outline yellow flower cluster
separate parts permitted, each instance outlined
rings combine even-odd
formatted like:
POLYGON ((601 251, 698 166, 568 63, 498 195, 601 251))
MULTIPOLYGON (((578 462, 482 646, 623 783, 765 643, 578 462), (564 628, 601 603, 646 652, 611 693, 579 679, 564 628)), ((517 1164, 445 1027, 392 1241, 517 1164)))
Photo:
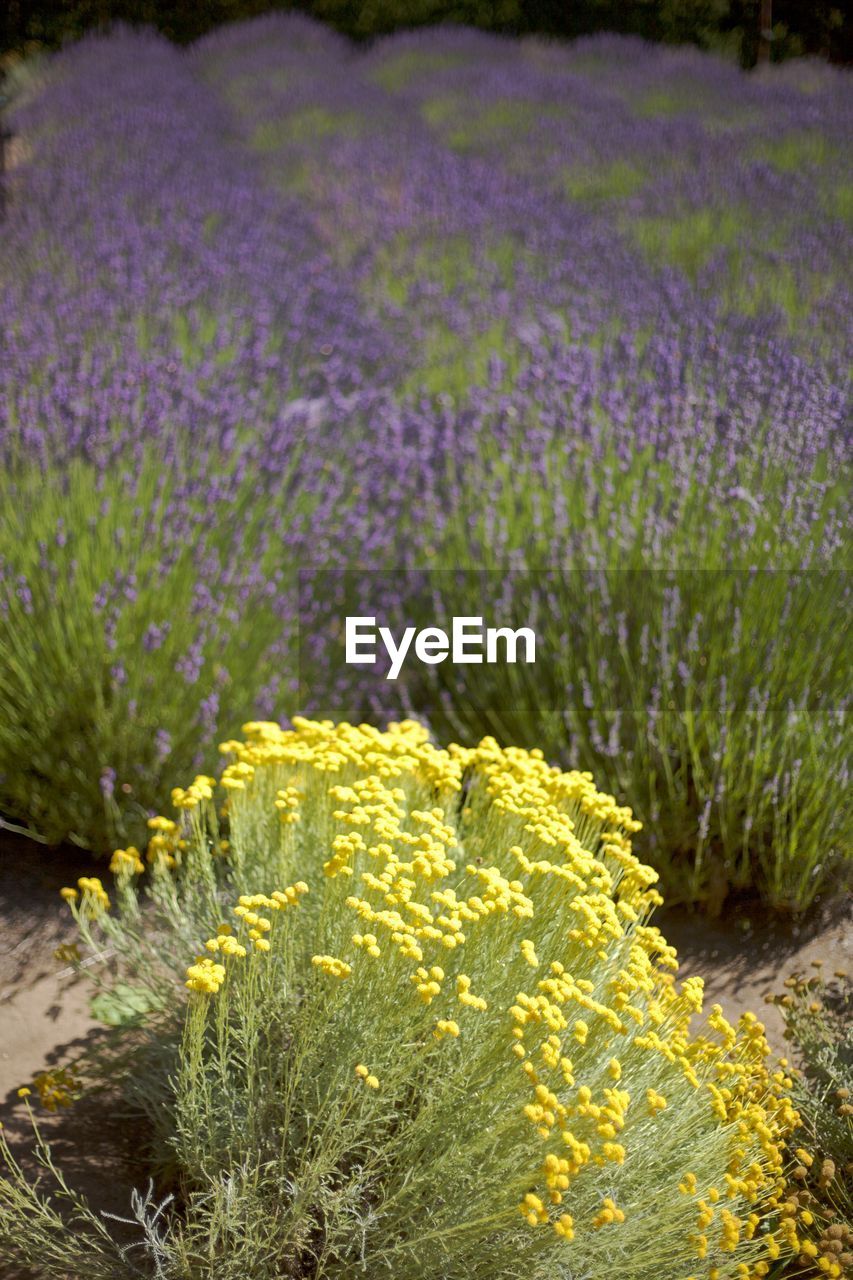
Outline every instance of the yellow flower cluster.
MULTIPOLYGON (((305 960, 327 977, 348 980, 345 994, 321 983, 330 1011, 340 1002, 387 1002, 398 1027, 405 1012, 407 1048, 445 1064, 478 1053, 484 1092, 495 1089, 494 1115, 517 1127, 519 1145, 540 1144, 542 1154, 505 1190, 510 1214, 520 1211, 532 1230, 548 1229, 553 1246, 577 1251, 643 1229, 654 1202, 638 1198, 646 1181, 630 1171, 646 1164, 665 1210, 668 1249, 703 1263, 703 1275, 761 1277, 780 1250, 798 1247, 795 1219, 781 1214, 785 1143, 797 1120, 788 1096, 789 1079, 770 1067, 763 1026, 750 1014, 732 1027, 716 1005, 698 1031, 692 1025, 703 1009, 702 980, 673 981, 677 955, 647 917, 660 902, 655 872, 635 858, 629 837, 639 828, 630 811, 596 790, 590 774, 552 769, 539 752, 500 747, 490 738, 474 748, 432 746, 423 727, 407 721, 386 730, 296 718, 290 730, 262 721, 243 726, 246 739, 222 744, 230 759, 223 774, 232 857, 240 858, 278 813, 279 864, 306 877, 280 894, 242 896, 236 908, 241 937, 222 927, 188 971, 187 987, 207 994, 221 989, 231 960, 245 960, 248 950, 277 952, 276 912, 295 904, 311 883, 318 909, 305 915, 305 960), (695 1144, 703 1160, 693 1170, 684 1165, 695 1144), (780 1221, 775 1230, 764 1230, 771 1213, 780 1221)), ((212 799, 214 783, 203 776, 174 798, 182 810, 212 799)), ((354 1074, 373 1090, 378 1076, 359 1061, 354 1074)), ((392 1086, 381 1056, 371 1053, 386 1094, 392 1086)), ((153 839, 177 841, 177 829, 160 825, 153 839)))
POLYGON ((592 1223, 594 1231, 603 1227, 615 1223, 617 1224, 625 1222, 625 1212, 617 1206, 611 1197, 605 1197, 599 1211, 595 1216, 592 1223))
POLYGON ((118 877, 124 875, 135 875, 142 874, 145 868, 138 850, 131 846, 126 849, 117 849, 113 852, 109 866, 109 870, 118 877))
POLYGON ((179 825, 172 820, 162 816, 156 816, 148 819, 148 826, 154 833, 149 840, 146 852, 146 860, 153 866, 168 870, 176 866, 181 853, 186 847, 186 842, 181 836, 179 825))
POLYGON ((225 980, 226 970, 224 965, 216 963, 208 956, 198 956, 195 963, 187 969, 186 987, 192 991, 207 994, 214 994, 218 992, 225 980))
POLYGON ((339 979, 349 978, 352 972, 352 966, 338 958, 327 955, 313 955, 312 964, 326 974, 339 979))
POLYGON ((296 787, 290 786, 279 791, 275 801, 275 807, 279 810, 282 823, 291 824, 299 820, 298 806, 300 799, 300 793, 296 787))
POLYGON ((247 950, 235 937, 228 934, 218 933, 216 937, 206 940, 205 947, 207 951, 214 954, 219 953, 224 957, 246 958, 247 950))
POLYGON ((457 996, 460 1003, 468 1007, 482 1011, 486 1011, 488 1007, 487 1001, 482 997, 475 995, 471 992, 471 978, 464 974, 460 974, 456 979, 457 996))
POLYGON ((228 959, 246 959, 249 943, 256 952, 270 952, 272 943, 267 936, 273 932, 273 919, 259 914, 259 910, 278 913, 298 904, 302 896, 308 892, 308 886, 303 880, 282 890, 276 890, 270 896, 263 894, 241 895, 232 911, 238 918, 239 925, 246 930, 246 945, 235 935, 233 927, 226 922, 219 925, 215 936, 207 939, 204 945, 207 955, 197 956, 194 964, 188 968, 186 985, 190 990, 212 996, 220 990, 226 979, 228 959), (220 957, 221 963, 211 960, 214 955, 220 957))
POLYGON ((410 977, 410 982, 414 984, 420 998, 425 1004, 429 1004, 433 999, 441 994, 441 984, 446 974, 441 966, 435 965, 428 970, 422 966, 418 967, 410 977))
POLYGON ((352 935, 352 942, 357 947, 363 948, 369 956, 376 958, 380 957, 381 951, 378 945, 376 936, 370 933, 363 935, 356 933, 352 935))
POLYGON ((77 888, 67 887, 60 890, 60 894, 63 898, 79 915, 83 919, 95 919, 110 908, 110 899, 99 878, 95 877, 80 877, 77 882, 77 888))
MULTIPOLYGON (((33 1083, 37 1091, 41 1105, 49 1112, 55 1112, 60 1108, 70 1107, 82 1085, 69 1067, 60 1067, 38 1073, 34 1078, 33 1083)), ((17 1096, 24 1099, 32 1094, 30 1087, 24 1086, 17 1090, 17 1096)))
POLYGON ((216 783, 216 779, 203 775, 198 775, 187 789, 173 788, 171 795, 172 803, 176 808, 189 810, 195 808, 204 801, 212 799, 216 783))

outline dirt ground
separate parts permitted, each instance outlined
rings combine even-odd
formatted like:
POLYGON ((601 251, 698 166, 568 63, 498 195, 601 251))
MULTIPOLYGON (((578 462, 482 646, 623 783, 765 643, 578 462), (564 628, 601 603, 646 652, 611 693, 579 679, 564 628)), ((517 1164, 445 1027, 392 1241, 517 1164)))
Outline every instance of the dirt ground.
POLYGON ((808 919, 798 921, 795 917, 770 919, 757 908, 731 904, 717 921, 680 909, 662 909, 654 919, 670 943, 677 948, 680 960, 679 978, 699 973, 705 980, 706 1008, 719 1001, 730 1020, 751 1009, 766 1025, 769 1042, 778 1053, 786 1052, 780 1010, 763 1002, 766 995, 779 992, 785 978, 793 972, 807 969, 815 961, 822 961, 828 974, 839 969, 853 974, 853 914, 849 903, 818 907, 808 919))
MULTIPOLYGON (((0 828, 0 1119, 11 1148, 30 1179, 41 1176, 45 1190, 50 1190, 49 1180, 34 1158, 32 1127, 16 1089, 30 1084, 37 1073, 65 1063, 102 1030, 89 1013, 89 988, 54 953, 61 944, 75 941, 73 920, 58 891, 81 875, 105 872, 78 848, 51 850, 0 828)), ((99 1210, 127 1217, 133 1186, 145 1186, 144 1173, 134 1162, 135 1135, 102 1099, 86 1099, 50 1115, 40 1105, 32 1091, 39 1126, 70 1186, 99 1210)), ((3 1280, 29 1280, 24 1270, 9 1274, 3 1270, 3 1280)))
MULTIPOLYGON (((59 945, 75 940, 73 921, 57 890, 84 874, 104 874, 104 864, 95 865, 84 852, 71 848, 50 850, 0 828, 0 1117, 14 1150, 30 1163, 31 1131, 17 1089, 42 1070, 62 1063, 100 1031, 89 1010, 89 986, 53 954, 59 945)), ((656 921, 682 957, 681 977, 698 972, 705 977, 708 1002, 719 1001, 731 1018, 751 1007, 766 1024, 772 1046, 784 1053, 778 1010, 763 1003, 764 995, 778 990, 786 976, 820 958, 829 969, 853 970, 853 918, 839 908, 819 910, 808 922, 766 920, 757 910, 732 906, 718 922, 681 910, 662 911, 656 921)), ((85 1100, 44 1120, 44 1129, 71 1184, 100 1210, 127 1215, 132 1187, 143 1183, 144 1175, 133 1159, 133 1134, 103 1104, 85 1100)))

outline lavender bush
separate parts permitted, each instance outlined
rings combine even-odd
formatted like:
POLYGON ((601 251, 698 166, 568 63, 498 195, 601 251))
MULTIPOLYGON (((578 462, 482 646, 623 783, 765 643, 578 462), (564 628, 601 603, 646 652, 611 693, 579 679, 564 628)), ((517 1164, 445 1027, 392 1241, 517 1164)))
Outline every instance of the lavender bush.
POLYGON ((808 65, 758 79, 698 53, 603 36, 567 47, 443 30, 395 37, 363 53, 304 19, 274 17, 221 30, 182 55, 151 35, 88 38, 53 61, 47 88, 14 121, 33 154, 13 175, 11 211, 0 247, 4 496, 0 525, 0 807, 46 836, 99 845, 131 838, 172 778, 197 767, 252 707, 268 718, 297 710, 297 616, 312 710, 390 715, 406 697, 438 728, 543 745, 554 760, 591 767, 644 818, 646 845, 673 893, 718 905, 728 889, 757 885, 773 902, 803 907, 834 878, 850 847, 842 637, 846 623, 850 183, 843 163, 851 100, 844 75, 808 65), (376 687, 331 663, 314 630, 336 619, 333 597, 296 593, 299 568, 403 569, 381 591, 367 574, 355 590, 368 612, 516 613, 531 598, 546 655, 532 684, 511 669, 432 670, 417 688, 376 687), (425 570, 461 569, 432 594, 425 570), (511 570, 536 572, 514 596, 511 570))
POLYGON ((314 554, 335 561, 339 540, 371 545, 371 459, 364 458, 361 503, 350 490, 362 472, 350 463, 366 380, 393 355, 378 325, 366 325, 356 296, 332 265, 303 208, 267 193, 249 157, 230 139, 228 113, 163 40, 125 36, 110 42, 86 41, 58 63, 51 86, 19 123, 38 157, 13 177, 12 209, 3 240, 4 497, 2 546, 3 804, 46 836, 102 845, 154 804, 177 759, 198 757, 247 702, 269 708, 287 699, 285 660, 295 626, 291 566, 314 554), (346 440, 318 421, 333 416, 354 422, 346 440), (87 778, 94 760, 100 791, 87 778))

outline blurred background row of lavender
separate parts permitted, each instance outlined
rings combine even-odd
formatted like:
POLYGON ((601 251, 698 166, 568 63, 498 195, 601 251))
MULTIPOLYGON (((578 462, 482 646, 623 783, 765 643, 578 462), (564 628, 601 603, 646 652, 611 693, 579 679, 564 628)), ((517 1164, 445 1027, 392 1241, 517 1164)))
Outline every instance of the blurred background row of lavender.
POLYGON ((114 21, 152 26, 180 45, 192 42, 218 26, 271 11, 297 11, 325 21, 341 33, 362 42, 402 29, 452 22, 513 36, 536 34, 572 38, 604 30, 667 43, 691 43, 738 60, 743 66, 807 55, 847 64, 853 56, 850 16, 845 6, 832 0, 570 0, 403 0, 203 0, 28 0, 8 0, 0 18, 0 51, 58 47, 91 30, 102 30, 114 21))
POLYGON ((0 247, 0 811, 46 840, 71 839, 96 849, 143 837, 145 818, 190 771, 213 768, 216 744, 251 716, 420 714, 437 732, 543 746, 551 759, 591 770, 643 819, 640 849, 661 870, 668 894, 718 910, 730 891, 759 892, 774 906, 804 908, 850 870, 847 692, 851 179, 846 157, 852 113, 848 73, 808 59, 751 75, 712 55, 611 35, 565 43, 504 38, 462 29, 423 30, 359 47, 305 18, 272 16, 224 28, 181 51, 156 34, 120 30, 19 68, 11 124, 16 138, 0 247), (427 668, 397 687, 341 663, 340 626, 347 610, 425 624, 462 613, 535 624, 542 643, 536 668, 427 668))

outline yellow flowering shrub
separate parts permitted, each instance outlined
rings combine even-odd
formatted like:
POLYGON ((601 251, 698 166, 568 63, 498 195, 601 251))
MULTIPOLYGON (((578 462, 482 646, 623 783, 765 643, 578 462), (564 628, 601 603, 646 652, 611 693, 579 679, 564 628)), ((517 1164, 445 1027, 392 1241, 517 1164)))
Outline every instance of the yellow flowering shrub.
POLYGON ((761 1024, 750 1014, 733 1027, 717 1005, 703 1018, 702 980, 675 981, 676 954, 648 917, 659 901, 654 873, 631 853, 634 817, 581 772, 559 772, 536 751, 502 749, 490 738, 474 748, 437 749, 412 721, 378 729, 297 719, 289 731, 264 722, 244 725, 245 739, 222 745, 228 760, 219 783, 205 777, 174 793, 179 819, 153 819, 144 893, 136 885, 143 857, 132 849, 115 858, 117 910, 92 914, 93 890, 69 901, 89 942, 104 932, 133 969, 174 1005, 176 955, 187 1003, 174 1064, 147 1096, 165 1156, 179 1172, 181 1212, 162 1214, 151 1255, 161 1276, 401 1280, 543 1280, 558 1276, 655 1280, 753 1280, 799 1248, 798 1223, 785 1206, 785 1146, 797 1122, 783 1069, 774 1069, 761 1024))

